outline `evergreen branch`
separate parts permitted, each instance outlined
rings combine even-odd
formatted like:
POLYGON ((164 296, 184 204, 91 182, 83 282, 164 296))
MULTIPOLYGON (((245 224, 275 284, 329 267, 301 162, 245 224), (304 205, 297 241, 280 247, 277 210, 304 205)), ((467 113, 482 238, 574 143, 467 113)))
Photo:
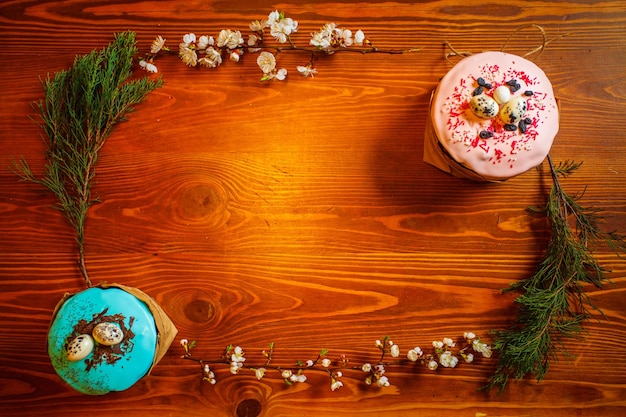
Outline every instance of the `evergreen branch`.
POLYGON ((505 387, 510 378, 520 379, 532 373, 539 382, 546 376, 551 362, 558 359, 559 353, 567 358, 572 357, 565 347, 565 339, 579 337, 584 330, 584 323, 591 317, 593 312, 603 314, 585 292, 585 286, 591 284, 599 288, 607 281, 606 270, 601 267, 594 255, 593 248, 600 244, 605 244, 618 255, 626 252, 626 240, 615 232, 604 233, 598 225, 602 219, 597 208, 581 206, 578 202, 582 194, 571 196, 564 191, 558 177, 566 177, 580 167, 581 163, 569 161, 555 166, 548 154, 548 158, 553 184, 546 205, 541 208, 530 207, 530 212, 545 213, 550 225, 550 237, 546 252, 535 273, 529 279, 511 285, 505 292, 516 291, 521 293, 515 300, 518 306, 516 323, 510 328, 495 332, 494 348, 499 354, 499 364, 484 389, 499 387, 500 391, 505 387))
POLYGON ((95 168, 98 158, 98 153, 115 125, 125 119, 127 113, 133 111, 133 106, 143 101, 149 92, 161 86, 161 79, 153 80, 144 77, 130 81, 134 56, 137 52, 134 32, 125 32, 116 35, 113 42, 101 50, 95 50, 86 55, 76 57, 71 67, 41 81, 44 98, 32 104, 39 117, 36 121, 44 132, 46 148, 46 163, 42 177, 35 176, 25 158, 13 162, 12 170, 22 179, 45 187, 55 195, 58 201, 56 206, 74 229, 79 255, 78 266, 87 286, 91 285, 85 261, 84 238, 84 227, 88 209, 99 200, 91 196, 91 187, 96 174, 95 168))

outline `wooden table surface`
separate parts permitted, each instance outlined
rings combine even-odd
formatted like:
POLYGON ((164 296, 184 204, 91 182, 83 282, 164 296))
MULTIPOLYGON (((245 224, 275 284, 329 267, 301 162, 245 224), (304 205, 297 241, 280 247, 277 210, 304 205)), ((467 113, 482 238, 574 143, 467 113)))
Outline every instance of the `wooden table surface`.
MULTIPOLYGON (((588 288, 588 293, 608 318, 589 321, 584 339, 567 341, 566 347, 577 359, 556 361, 541 384, 531 378, 510 383, 500 396, 478 390, 496 368, 496 357, 437 371, 400 366, 387 369, 391 387, 367 387, 358 372, 343 375, 344 388, 332 392, 327 374, 313 372, 306 383, 287 386, 277 374, 258 381, 250 374, 230 376, 227 368, 217 368, 218 384, 203 383, 197 364, 181 359, 180 337, 198 341, 197 355, 217 359, 227 344, 244 346, 249 362, 262 361, 261 351, 274 341, 276 361, 306 360, 324 347, 334 359, 343 353, 356 363, 378 358, 374 341, 389 334, 402 350, 472 331, 490 341, 490 329, 502 329, 514 320, 514 295, 502 295, 501 289, 532 274, 549 238, 546 222, 527 215, 526 207, 544 203, 550 183, 547 171, 534 170, 501 184, 476 183, 452 177, 423 162, 423 138, 430 92, 451 66, 444 58, 444 41, 463 51, 499 50, 508 36, 522 25, 540 24, 553 41, 535 61, 549 75, 561 104, 561 128, 551 152, 554 161, 585 161, 581 169, 563 183, 570 193, 586 190, 583 203, 605 208, 605 229, 626 232, 626 2, 468 1, 392 2, 363 1, 274 3, 259 1, 122 1, 114 2, 18 0, 0 3, 0 414, 4 416, 111 415, 152 416, 617 416, 626 413, 626 263, 604 247, 595 253, 614 283, 603 289, 588 288), (328 22, 364 32, 379 48, 423 48, 417 54, 338 54, 315 61, 319 72, 314 79, 299 77, 292 68, 309 60, 307 54, 283 53, 278 60, 291 72, 285 82, 261 83, 255 56, 210 71, 187 68, 176 56, 162 57, 158 63, 165 85, 153 93, 113 133, 100 153, 94 192, 103 201, 90 210, 86 231, 87 261, 93 282, 116 282, 141 289, 157 300, 179 329, 179 337, 152 373, 127 390, 96 397, 77 394, 56 375, 46 354, 46 334, 53 309, 64 293, 84 289, 77 266, 72 230, 53 207, 54 197, 38 186, 22 182, 8 169, 12 159, 24 156, 39 174, 43 166, 43 146, 30 103, 43 96, 38 77, 70 67, 75 56, 106 45, 118 31, 135 30, 142 53, 160 33, 175 47, 185 32, 215 34, 226 28, 246 31, 251 20, 264 18, 276 8, 300 22, 295 41, 306 44, 309 34, 328 22)), ((542 43, 538 31, 519 31, 506 50, 521 55, 542 43)))

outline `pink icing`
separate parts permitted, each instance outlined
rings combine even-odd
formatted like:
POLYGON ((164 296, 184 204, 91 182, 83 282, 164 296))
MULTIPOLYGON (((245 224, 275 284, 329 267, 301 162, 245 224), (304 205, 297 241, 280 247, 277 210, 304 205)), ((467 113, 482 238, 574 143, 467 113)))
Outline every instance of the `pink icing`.
POLYGON ((465 58, 452 68, 443 78, 437 88, 433 97, 431 114, 433 124, 438 140, 454 160, 488 179, 506 179, 520 174, 542 163, 550 149, 559 127, 559 119, 557 103, 550 82, 544 72, 532 62, 515 55, 499 52, 484 52, 465 58), (523 119, 529 118, 531 122, 523 134, 518 128, 514 131, 505 130, 503 121, 498 117, 486 120, 475 116, 468 105, 474 91, 478 87, 477 80, 480 76, 493 88, 484 90, 484 94, 491 96, 498 86, 506 85, 507 81, 516 80, 521 88, 511 94, 511 99, 522 96, 526 101, 527 109, 523 119), (480 138, 480 131, 489 131, 494 136, 487 138, 480 138), (531 96, 524 95, 526 91, 533 91, 531 96))

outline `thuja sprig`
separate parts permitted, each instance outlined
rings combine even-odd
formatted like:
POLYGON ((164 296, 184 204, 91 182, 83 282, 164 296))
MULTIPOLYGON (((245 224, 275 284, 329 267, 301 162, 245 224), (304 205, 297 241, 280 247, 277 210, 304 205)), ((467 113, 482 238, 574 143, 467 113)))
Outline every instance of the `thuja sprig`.
POLYGON ((157 56, 163 53, 176 53, 185 64, 191 67, 217 68, 226 60, 239 62, 244 53, 258 53, 257 63, 263 73, 260 81, 284 80, 288 74, 286 69, 277 67, 276 54, 286 51, 297 51, 311 54, 308 64, 296 66, 298 73, 305 77, 312 77, 318 72, 313 63, 318 54, 329 55, 340 52, 399 54, 419 51, 419 48, 399 49, 379 49, 370 41, 360 29, 355 32, 340 27, 334 23, 327 23, 317 32, 311 34, 308 46, 298 46, 294 41, 292 35, 298 32, 299 25, 296 20, 286 17, 283 12, 277 10, 270 13, 266 19, 253 21, 249 26, 250 33, 246 40, 240 30, 222 29, 216 37, 205 35, 198 36, 194 33, 186 33, 175 51, 166 46, 166 39, 159 35, 153 42, 149 51, 139 65, 147 71, 157 73, 158 69, 154 63, 157 56), (270 38, 270 42, 265 41, 270 38))
POLYGON ((603 232, 598 225, 602 219, 597 208, 580 206, 579 201, 583 194, 571 196, 563 190, 559 178, 568 176, 582 164, 569 161, 554 166, 549 155, 548 160, 553 184, 546 205, 541 208, 529 208, 533 213, 544 213, 550 224, 550 237, 546 252, 535 273, 528 279, 511 285, 506 291, 518 291, 522 293, 514 300, 519 306, 515 323, 511 328, 495 332, 494 350, 499 351, 499 361, 495 372, 490 378, 485 388, 498 387, 501 391, 506 385, 510 378, 519 379, 532 374, 539 382, 544 378, 552 361, 557 359, 559 352, 566 358, 572 357, 565 347, 565 338, 579 337, 584 330, 583 324, 592 316, 594 311, 602 315, 601 311, 584 291, 589 284, 601 288, 608 280, 606 273, 595 257, 593 251, 598 245, 605 244, 619 256, 626 251, 626 240, 615 232, 603 232))
POLYGON ((419 365, 434 372, 439 366, 446 368, 455 368, 459 362, 459 357, 467 364, 474 362, 474 354, 480 354, 486 358, 491 357, 491 346, 483 342, 472 331, 463 334, 462 346, 458 346, 452 339, 448 338, 432 342, 433 353, 425 353, 417 346, 407 351, 405 358, 400 358, 401 350, 388 336, 375 341, 375 346, 381 351, 377 361, 355 365, 343 354, 334 359, 330 357, 327 349, 321 349, 314 359, 294 361, 293 365, 281 365, 271 362, 275 347, 274 343, 269 343, 269 349, 261 351, 266 362, 250 365, 241 346, 228 345, 219 359, 205 360, 193 355, 192 350, 196 345, 195 341, 181 339, 180 343, 184 350, 183 359, 198 362, 203 380, 212 384, 217 384, 215 368, 220 365, 224 367, 228 366, 230 374, 237 375, 246 370, 260 380, 273 370, 288 385, 307 382, 309 372, 319 372, 328 374, 331 392, 344 386, 342 378, 346 372, 356 373, 362 377, 365 384, 380 387, 390 386, 390 382, 386 370, 392 366, 412 366, 419 365))
POLYGON ((125 116, 153 90, 161 85, 161 79, 152 80, 145 77, 129 80, 132 74, 133 58, 137 52, 134 32, 125 32, 116 35, 113 42, 101 50, 94 50, 89 54, 75 57, 73 66, 41 81, 45 97, 33 105, 39 116, 38 123, 44 132, 46 163, 42 177, 35 175, 24 158, 13 163, 12 170, 23 179, 47 187, 58 199, 57 207, 74 228, 79 256, 78 265, 87 286, 92 286, 85 262, 84 229, 88 209, 99 200, 90 195, 99 151, 115 125, 119 122, 125 120, 125 116))

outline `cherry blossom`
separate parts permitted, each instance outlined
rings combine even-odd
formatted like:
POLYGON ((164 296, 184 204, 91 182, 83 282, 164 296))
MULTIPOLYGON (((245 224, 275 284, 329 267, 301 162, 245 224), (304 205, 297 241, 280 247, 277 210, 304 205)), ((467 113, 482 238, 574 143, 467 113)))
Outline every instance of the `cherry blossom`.
MULTIPOLYGON (((446 337, 432 342, 433 353, 425 353, 418 345, 408 350, 405 358, 400 358, 400 347, 388 337, 376 340, 374 344, 380 353, 377 361, 365 362, 360 365, 351 365, 351 360, 344 354, 337 355, 337 360, 330 359, 328 349, 321 349, 316 359, 302 361, 298 360, 287 367, 271 363, 275 347, 273 342, 269 344, 270 349, 261 351, 266 363, 252 365, 246 364, 246 358, 242 346, 228 345, 221 359, 208 361, 194 357, 191 352, 196 343, 183 338, 180 342, 185 352, 182 358, 200 363, 203 380, 215 385, 216 379, 212 366, 220 364, 228 365, 231 374, 237 375, 245 371, 253 373, 257 380, 263 379, 268 372, 277 372, 287 385, 309 382, 308 373, 317 371, 329 375, 331 392, 344 386, 342 378, 346 372, 357 372, 366 375, 362 382, 369 386, 383 388, 392 385, 388 373, 400 366, 406 366, 415 369, 417 364, 432 371, 438 370, 439 366, 446 368, 456 368, 461 357, 466 365, 475 362, 475 353, 481 353, 486 357, 491 356, 491 346, 482 342, 474 333, 466 332, 460 340, 465 342, 459 348, 454 339, 446 337)), ((273 71, 276 67, 267 67, 273 71)))
POLYGON ((156 66, 152 63, 144 60, 140 60, 139 63, 140 67, 141 67, 147 71, 149 72, 156 73, 158 72, 158 70, 156 66))
POLYGON ((153 42, 150 49, 150 53, 152 54, 156 54, 163 49, 164 46, 166 41, 163 37, 159 35, 156 38, 153 42))
MULTIPOLYGON (((267 58, 263 58, 264 65, 259 64, 263 72, 262 81, 284 80, 289 72, 283 68, 276 68, 276 54, 287 51, 311 52, 311 58, 308 64, 296 66, 297 72, 305 77, 313 77, 318 71, 313 65, 314 55, 319 54, 330 55, 340 51, 351 50, 363 53, 385 53, 394 54, 418 51, 414 48, 403 50, 387 50, 376 48, 366 38, 364 32, 360 29, 355 32, 347 28, 340 27, 334 22, 324 24, 318 32, 312 33, 309 42, 310 47, 297 46, 290 37, 299 30, 299 22, 286 16, 281 11, 275 10, 268 14, 267 18, 252 21, 248 27, 251 32, 245 37, 239 30, 225 29, 220 30, 216 37, 205 35, 196 36, 192 31, 183 35, 177 51, 179 58, 189 67, 201 66, 208 68, 216 68, 226 60, 240 63, 245 52, 250 53, 267 53, 271 50, 274 57, 274 68, 270 70, 267 58), (268 43, 266 37, 273 41, 268 43), (353 50, 353 46, 359 47, 353 50)), ((139 62, 142 69, 154 73, 158 72, 154 59, 165 52, 173 52, 166 45, 166 39, 159 35, 153 41, 147 54, 139 62)))
POLYGON ((315 73, 316 74, 318 73, 317 69, 313 68, 311 64, 306 65, 308 66, 297 66, 296 68, 297 70, 301 75, 305 77, 309 77, 313 78, 315 73))

